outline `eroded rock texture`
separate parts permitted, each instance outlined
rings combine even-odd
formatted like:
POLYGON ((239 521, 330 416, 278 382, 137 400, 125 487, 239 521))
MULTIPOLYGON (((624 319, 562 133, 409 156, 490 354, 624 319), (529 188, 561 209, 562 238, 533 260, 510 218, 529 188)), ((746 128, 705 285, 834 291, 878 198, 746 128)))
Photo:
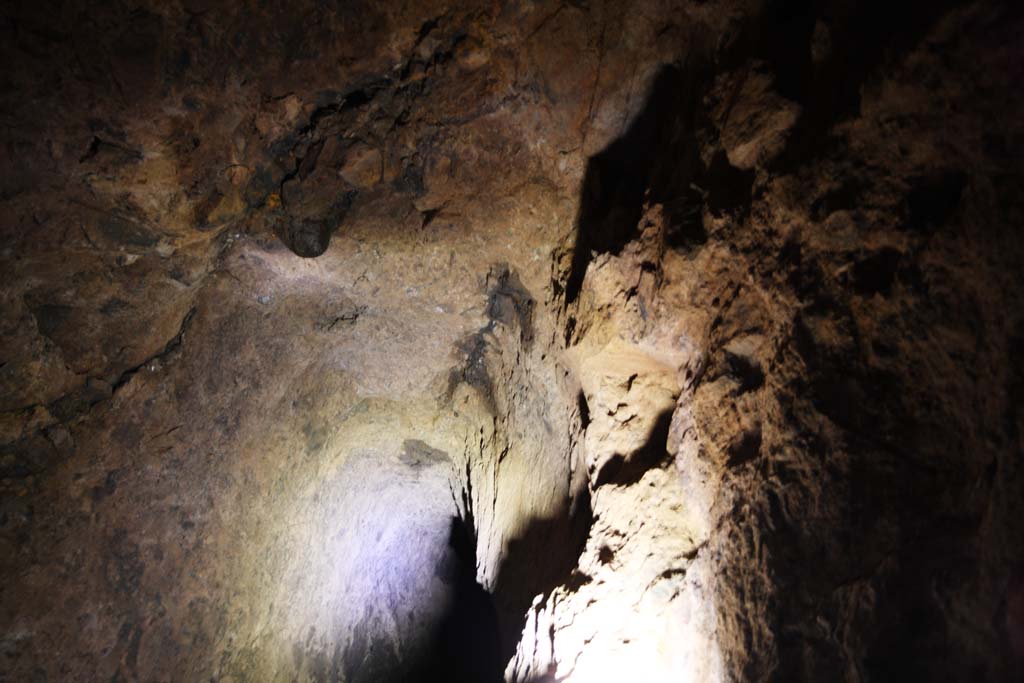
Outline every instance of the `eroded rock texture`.
POLYGON ((9 3, 3 11, 0 340, 0 679, 15 681, 706 681, 1017 681, 1024 675, 1024 410, 1022 264, 1024 13, 1012 3, 720 0, 224 3, 189 0, 165 3, 9 3))

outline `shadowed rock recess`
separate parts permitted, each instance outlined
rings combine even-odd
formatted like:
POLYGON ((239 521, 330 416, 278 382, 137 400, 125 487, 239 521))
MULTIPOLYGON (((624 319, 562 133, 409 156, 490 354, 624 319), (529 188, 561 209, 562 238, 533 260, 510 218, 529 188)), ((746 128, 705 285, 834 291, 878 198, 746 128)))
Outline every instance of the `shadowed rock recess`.
POLYGON ((1020 2, 785 0, 450 0, 14 2, 0 10, 0 682, 611 683, 1024 681, 1024 11, 1020 2))

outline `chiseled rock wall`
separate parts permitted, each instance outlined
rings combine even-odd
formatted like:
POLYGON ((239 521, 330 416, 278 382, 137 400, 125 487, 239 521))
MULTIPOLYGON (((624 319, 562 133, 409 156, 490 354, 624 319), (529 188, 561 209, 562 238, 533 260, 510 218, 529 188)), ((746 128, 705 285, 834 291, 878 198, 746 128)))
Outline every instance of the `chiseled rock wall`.
POLYGON ((407 675, 457 596, 453 516, 475 541, 475 578, 493 594, 506 679, 520 683, 618 676, 648 680, 1016 680, 1024 667, 1022 401, 1021 173, 1020 10, 1001 2, 809 3, 743 1, 294 3, 244 6, 189 0, 179 3, 13 3, 2 11, 0 215, 0 667, 14 680, 370 680, 407 675))
POLYGON ((768 11, 757 36, 740 36, 709 65, 696 60, 659 80, 702 84, 694 98, 654 94, 630 130, 591 161, 583 188, 576 253, 563 257, 568 348, 591 414, 583 438, 595 521, 576 570, 563 586, 535 602, 510 672, 512 680, 591 680, 598 676, 683 680, 1013 680, 1021 674, 1019 587, 1022 556, 1019 379, 1015 361, 1021 321, 1020 172, 1013 169, 1021 144, 1020 94, 1009 92, 1021 53, 1010 36, 1022 17, 1008 8, 980 3, 942 11, 831 7, 817 17, 768 11), (877 55, 864 46, 864 35, 887 47, 877 55), (656 421, 668 405, 667 442, 656 421), (689 145, 675 146, 673 135, 689 135, 689 145))

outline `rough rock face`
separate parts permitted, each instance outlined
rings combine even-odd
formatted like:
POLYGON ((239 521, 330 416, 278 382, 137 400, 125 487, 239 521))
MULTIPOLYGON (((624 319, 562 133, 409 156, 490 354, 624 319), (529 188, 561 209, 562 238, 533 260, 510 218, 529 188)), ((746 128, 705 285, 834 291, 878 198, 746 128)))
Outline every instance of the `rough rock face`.
POLYGON ((1023 218, 1024 12, 999 1, 886 3, 657 0, 586 2, 220 3, 191 0, 169 3, 14 3, 0 11, 4 161, 0 168, 0 681, 476 681, 1019 680, 1024 674, 1024 374, 1024 248, 1015 234, 1023 218))

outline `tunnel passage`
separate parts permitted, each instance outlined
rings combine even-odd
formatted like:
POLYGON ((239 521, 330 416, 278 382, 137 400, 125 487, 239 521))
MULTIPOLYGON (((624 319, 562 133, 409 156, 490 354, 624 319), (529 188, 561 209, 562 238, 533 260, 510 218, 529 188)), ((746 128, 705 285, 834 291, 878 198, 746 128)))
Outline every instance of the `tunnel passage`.
POLYGON ((14 0, 0 10, 4 166, 0 192, 0 677, 20 681, 390 681, 491 679, 502 665, 509 683, 564 681, 876 680, 880 678, 1021 681, 1024 385, 1024 278, 1021 51, 1024 4, 990 0, 923 2, 637 0, 633 2, 211 2, 43 3, 14 0))
MULTIPOLYGON (((511 543, 491 593, 477 581, 478 540, 472 517, 459 511, 448 518, 446 527, 431 499, 414 500, 409 496, 440 495, 442 467, 435 469, 431 486, 418 486, 384 469, 362 481, 373 494, 363 501, 387 499, 402 489, 404 511, 390 519, 360 515, 360 535, 383 540, 382 550, 350 549, 356 561, 341 564, 341 571, 356 576, 379 575, 369 593, 363 593, 362 617, 336 645, 331 669, 320 668, 317 680, 356 683, 500 683, 524 627, 526 609, 534 595, 545 595, 569 576, 581 549, 578 539, 566 544, 564 524, 575 524, 571 537, 577 539, 587 528, 571 517, 534 521, 511 543), (389 611, 394 620, 395 630, 387 628, 389 611)), ((406 442, 406 452, 416 449, 431 451, 421 442, 406 442)), ((581 503, 589 516, 589 499, 581 503)), ((351 613, 353 605, 343 607, 351 613)))
MULTIPOLYGON (((353 683, 500 683, 505 662, 500 658, 498 618, 493 598, 475 579, 475 550, 471 532, 463 519, 454 515, 450 520, 446 546, 438 556, 433 575, 446 587, 442 610, 435 612, 428 610, 429 618, 407 636, 410 642, 395 647, 384 639, 356 630, 341 657, 344 679, 328 675, 327 680, 343 680, 353 683)), ((410 622, 417 620, 410 612, 410 622)))
POLYGON ((525 590, 532 596, 549 570, 550 562, 523 563, 520 554, 512 552, 517 580, 502 580, 493 596, 477 582, 477 535, 472 514, 454 506, 451 456, 417 439, 405 439, 394 456, 383 450, 367 450, 346 456, 335 475, 320 481, 306 496, 293 523, 301 530, 290 530, 289 572, 282 584, 282 598, 290 604, 287 618, 305 638, 291 646, 298 673, 316 681, 356 683, 499 683, 510 655, 502 644, 518 640, 523 620, 498 607, 511 602, 519 607, 525 590))
POLYGON ((438 570, 452 590, 450 604, 433 631, 429 651, 423 662, 418 664, 409 680, 414 683, 431 683, 445 681, 453 683, 499 683, 505 665, 500 655, 498 617, 493 598, 476 580, 476 549, 472 529, 463 518, 455 516, 451 518, 447 552, 438 570))

